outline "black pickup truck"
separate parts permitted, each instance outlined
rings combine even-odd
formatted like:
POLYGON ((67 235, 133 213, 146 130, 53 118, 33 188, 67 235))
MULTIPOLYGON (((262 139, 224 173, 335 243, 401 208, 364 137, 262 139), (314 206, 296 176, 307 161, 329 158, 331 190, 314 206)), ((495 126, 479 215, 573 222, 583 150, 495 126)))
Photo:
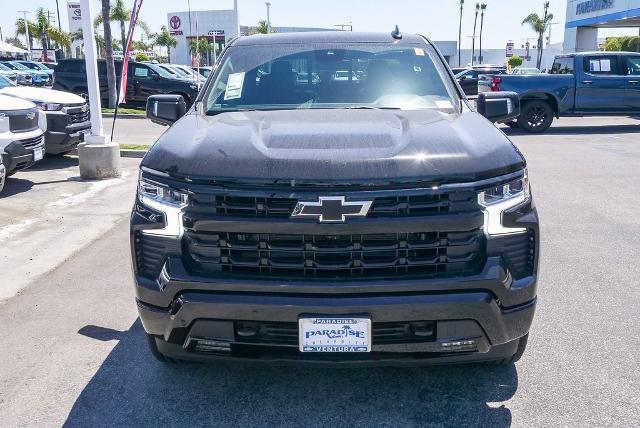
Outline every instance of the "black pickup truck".
POLYGON ((512 126, 518 126, 527 132, 544 132, 550 127, 554 119, 564 116, 627 115, 640 115, 640 54, 625 52, 593 52, 557 56, 548 74, 526 75, 496 75, 487 81, 481 81, 479 87, 480 92, 493 91, 512 91, 519 94, 521 102, 521 114, 516 122, 508 122, 512 126))
POLYGON ((137 306, 153 354, 160 359, 208 360, 222 358, 319 363, 401 364, 476 361, 516 362, 524 352, 535 309, 539 239, 538 219, 530 191, 525 159, 504 134, 491 123, 515 118, 520 108, 516 93, 482 93, 477 100, 479 114, 471 107, 442 56, 428 39, 415 35, 339 32, 247 36, 234 39, 226 48, 215 70, 189 112, 180 97, 168 95, 150 97, 146 113, 151 120, 172 126, 154 144, 141 163, 138 191, 131 218, 131 243, 137 306))

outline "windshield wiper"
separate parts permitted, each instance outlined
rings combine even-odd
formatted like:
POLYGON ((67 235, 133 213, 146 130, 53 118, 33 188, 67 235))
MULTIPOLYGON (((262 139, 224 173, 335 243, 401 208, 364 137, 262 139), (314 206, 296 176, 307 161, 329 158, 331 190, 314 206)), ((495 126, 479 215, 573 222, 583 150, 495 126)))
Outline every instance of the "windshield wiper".
POLYGON ((360 109, 379 110, 401 110, 401 108, 399 107, 379 106, 349 106, 347 107, 343 107, 343 109, 360 109))

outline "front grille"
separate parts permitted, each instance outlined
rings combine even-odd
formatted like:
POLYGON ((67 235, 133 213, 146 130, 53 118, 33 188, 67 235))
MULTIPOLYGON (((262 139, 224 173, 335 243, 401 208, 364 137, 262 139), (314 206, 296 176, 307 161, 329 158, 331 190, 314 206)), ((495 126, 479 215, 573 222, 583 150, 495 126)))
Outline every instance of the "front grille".
POLYGON ((22 146, 27 150, 30 150, 42 144, 43 140, 43 135, 40 135, 40 136, 22 140, 19 141, 22 146))
POLYGON ((82 111, 82 106, 75 106, 71 107, 67 107, 67 113, 69 117, 70 124, 81 123, 90 120, 90 113, 88 109, 86 111, 82 111))
MULTIPOLYGON (((374 198, 372 206, 368 214, 370 218, 421 216, 444 214, 452 212, 469 212, 478 209, 476 192, 454 192, 439 194, 423 194, 374 198)), ((276 198, 245 196, 195 194, 190 197, 191 205, 188 210, 195 213, 213 214, 219 216, 230 216, 268 218, 289 218, 299 200, 295 198, 276 198)))
MULTIPOLYGON (((294 322, 241 322, 235 322, 236 341, 240 343, 287 346, 298 346, 298 325, 294 322), (256 331, 256 335, 248 336, 239 335, 237 331, 247 328, 256 331)), ((372 345, 408 343, 418 343, 429 342, 435 340, 436 330, 436 323, 432 321, 418 323, 423 327, 422 331, 428 333, 425 335, 417 335, 413 333, 411 323, 407 322, 376 322, 372 323, 372 345)))
POLYGON ((9 116, 9 123, 11 132, 16 133, 27 132, 32 131, 38 128, 38 111, 35 109, 29 109, 25 110, 8 111, 4 113, 9 116))
POLYGON ((196 232, 188 227, 184 236, 185 256, 191 267, 202 274, 220 274, 298 278, 343 279, 416 275, 423 277, 441 277, 474 274, 482 262, 484 238, 481 230, 462 232, 391 233, 360 235, 301 235, 207 232, 196 232))

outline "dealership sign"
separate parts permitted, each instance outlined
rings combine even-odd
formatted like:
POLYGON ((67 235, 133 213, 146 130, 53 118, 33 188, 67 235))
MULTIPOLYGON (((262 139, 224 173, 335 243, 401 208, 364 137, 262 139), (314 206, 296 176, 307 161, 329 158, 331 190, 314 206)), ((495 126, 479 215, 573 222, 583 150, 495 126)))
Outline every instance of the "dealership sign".
POLYGON ((585 14, 596 12, 602 10, 613 8, 616 0, 589 0, 577 4, 576 11, 576 15, 585 14))

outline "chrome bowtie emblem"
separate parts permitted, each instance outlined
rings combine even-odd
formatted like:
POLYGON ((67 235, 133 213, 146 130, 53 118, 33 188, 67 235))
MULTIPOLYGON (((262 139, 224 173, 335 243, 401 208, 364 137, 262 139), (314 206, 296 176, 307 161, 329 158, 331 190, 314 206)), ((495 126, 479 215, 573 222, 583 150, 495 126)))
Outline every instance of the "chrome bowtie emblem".
POLYGON ((29 120, 31 120, 35 118, 35 112, 30 112, 26 114, 26 118, 29 120))
POLYGON ((346 202, 344 196, 336 197, 320 197, 318 202, 298 202, 292 213, 291 218, 316 218, 321 223, 345 223, 347 217, 365 217, 368 213, 372 205, 372 201, 366 201, 346 202))
POLYGON ((82 109, 81 107, 82 112, 87 112, 89 108, 87 104, 82 105, 82 109))

